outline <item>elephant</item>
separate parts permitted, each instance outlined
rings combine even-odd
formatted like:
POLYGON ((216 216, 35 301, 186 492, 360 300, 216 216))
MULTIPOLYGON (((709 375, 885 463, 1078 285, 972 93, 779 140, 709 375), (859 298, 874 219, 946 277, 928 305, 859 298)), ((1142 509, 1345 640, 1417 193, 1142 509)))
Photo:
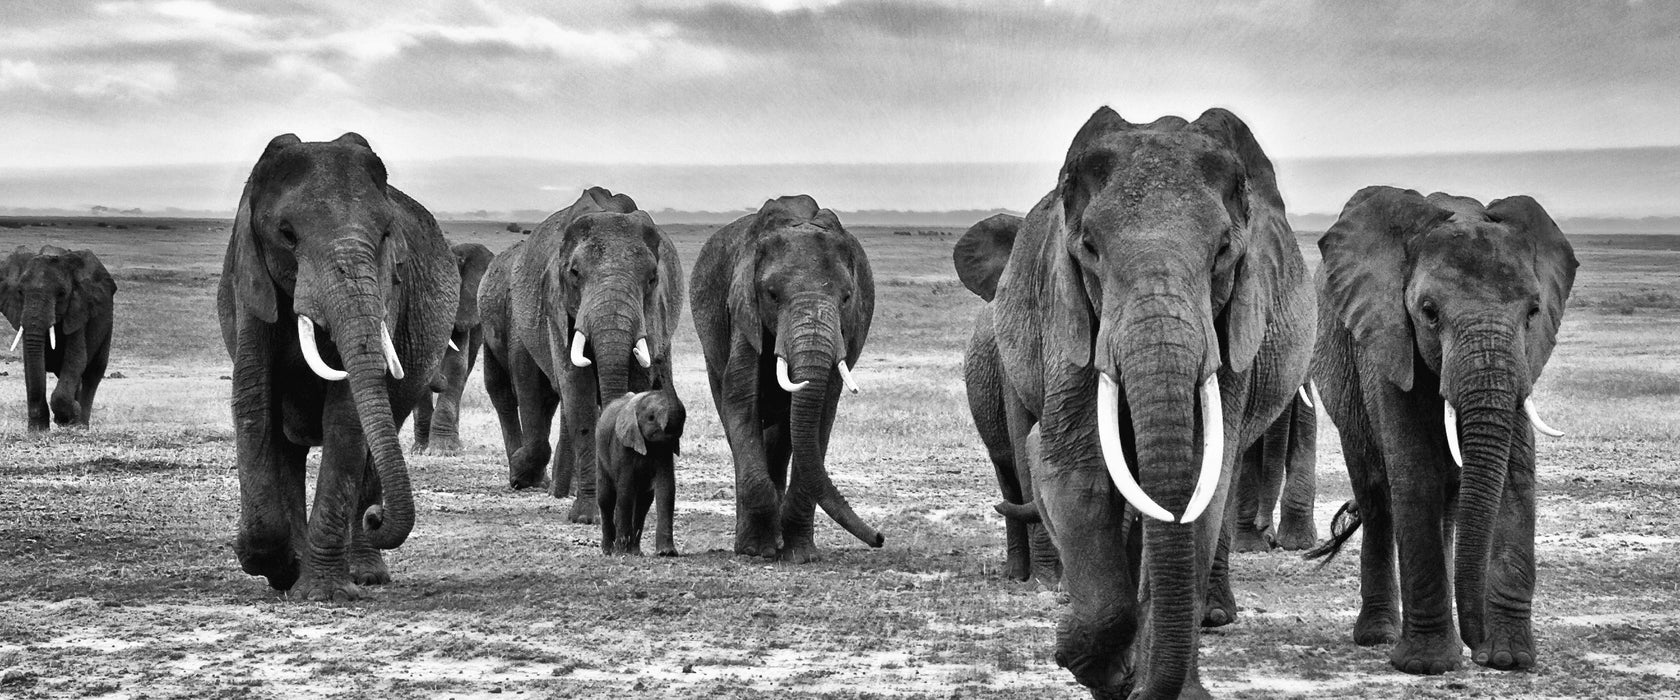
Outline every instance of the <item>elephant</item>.
MULTIPOLYGON (((1055 586, 1062 575, 1059 556, 1033 503, 1030 459, 1017 463, 1010 440, 1005 412, 1009 405, 996 343, 991 307, 986 307, 976 314, 973 333, 965 351, 963 370, 967 397, 974 422, 994 468, 1003 500, 994 508, 1005 516, 1006 548, 1005 576, 1015 580, 1035 580, 1047 586, 1055 586)), ((1021 217, 1008 214, 997 214, 975 224, 970 230, 976 234, 1013 238, 1021 223, 1021 217)))
POLYGON ((1069 606, 1058 629, 1055 659, 1097 698, 1122 697, 1136 687, 1139 697, 1206 696, 1196 666, 1201 620, 1231 615, 1229 580, 1212 576, 1221 550, 1235 460, 1281 414, 1306 378, 1314 333, 1314 305, 1307 270, 1288 223, 1269 160, 1245 123, 1226 109, 1209 109, 1193 122, 1171 116, 1136 125, 1104 106, 1073 137, 1055 187, 1032 208, 1013 237, 970 229, 952 255, 964 286, 991 303, 996 343, 1010 403, 1006 416, 1017 465, 1034 442, 1042 443, 1030 477, 1038 511, 1059 553, 1069 606))
POLYGON ((832 482, 826 463, 827 447, 842 387, 857 392, 849 369, 857 363, 869 331, 875 302, 873 274, 861 243, 843 227, 837 216, 805 194, 767 200, 760 209, 719 229, 705 242, 692 271, 691 306, 707 369, 710 390, 730 447, 735 472, 736 519, 733 550, 738 554, 804 563, 820 558, 814 542, 814 512, 817 505, 851 534, 871 547, 882 547, 885 537, 863 521, 832 482))
POLYGON ((483 343, 482 323, 478 303, 478 288, 494 255, 484 245, 464 242, 450 247, 456 260, 461 281, 458 306, 447 350, 438 372, 433 376, 427 392, 422 393, 416 411, 414 451, 438 454, 456 454, 462 450, 458 427, 460 399, 483 343), (437 395, 435 409, 432 396, 437 395))
POLYGON ((1236 495, 1238 502, 1231 547, 1238 552, 1268 551, 1274 548, 1295 552, 1311 548, 1318 542, 1313 510, 1316 492, 1316 447, 1317 413, 1314 403, 1307 398, 1308 388, 1302 387, 1290 405, 1242 457, 1236 495))
POLYGON ((598 506, 601 514, 602 549, 605 554, 642 555, 640 544, 649 507, 657 500, 656 549, 657 556, 678 556, 673 535, 675 490, 674 477, 674 458, 680 454, 680 441, 686 420, 686 409, 673 391, 657 390, 623 395, 602 408, 595 432, 597 467, 598 506))
POLYGON ((1437 674, 1458 668, 1464 644, 1477 664, 1497 669, 1531 669, 1536 656, 1532 630, 1536 472, 1533 428, 1551 435, 1529 394, 1553 351, 1578 264, 1568 241, 1541 205, 1529 196, 1511 196, 1484 205, 1472 198, 1375 186, 1358 191, 1318 243, 1324 259, 1317 277, 1320 328, 1312 374, 1338 430, 1357 506, 1357 520, 1312 554, 1332 557, 1358 525, 1364 528, 1360 565, 1362 606, 1352 636, 1364 646, 1392 643, 1390 664, 1408 674, 1437 674))
POLYGON ((61 426, 89 426, 95 396, 108 363, 112 339, 116 283, 96 255, 89 250, 71 251, 47 244, 34 253, 20 245, 0 266, 0 313, 18 329, 10 347, 23 343, 29 431, 48 431, 49 416, 61 426), (58 381, 49 401, 46 389, 46 373, 56 374, 58 381))
POLYGON ((413 528, 415 513, 408 469, 398 439, 398 428, 421 397, 445 352, 457 308, 460 274, 435 219, 424 207, 388 183, 385 164, 361 135, 351 132, 329 142, 304 142, 290 133, 272 138, 253 167, 242 194, 227 249, 217 297, 221 334, 233 363, 232 401, 241 503, 235 550, 242 569, 299 600, 357 600, 363 586, 391 580, 380 551, 401 546, 413 528), (322 447, 313 507, 305 508, 306 455, 311 446, 322 447))
POLYGON ((628 196, 592 186, 575 203, 549 216, 527 239, 494 259, 478 292, 485 323, 485 386, 499 419, 508 456, 510 485, 517 490, 543 483, 543 467, 553 457, 549 493, 559 499, 571 494, 575 472, 577 492, 568 517, 573 522, 595 523, 597 515, 594 429, 601 405, 628 392, 673 386, 670 352, 683 298, 683 274, 676 250, 665 232, 628 196), (564 406, 559 450, 549 448, 548 435, 556 410, 564 406))

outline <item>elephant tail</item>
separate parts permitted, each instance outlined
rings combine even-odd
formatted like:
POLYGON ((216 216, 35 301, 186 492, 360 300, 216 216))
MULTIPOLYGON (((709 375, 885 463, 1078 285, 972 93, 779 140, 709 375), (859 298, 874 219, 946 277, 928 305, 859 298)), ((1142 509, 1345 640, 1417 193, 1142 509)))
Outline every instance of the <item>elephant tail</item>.
POLYGON ((1303 557, 1307 560, 1323 559, 1319 567, 1326 566, 1335 559, 1344 545, 1360 527, 1362 520, 1357 502, 1350 498, 1339 509, 1332 519, 1331 528, 1331 538, 1304 553, 1303 557))
POLYGON ((1004 501, 993 505, 994 510, 1005 517, 1018 520, 1030 524, 1042 522, 1041 516, 1036 506, 1036 501, 1020 504, 1004 501))

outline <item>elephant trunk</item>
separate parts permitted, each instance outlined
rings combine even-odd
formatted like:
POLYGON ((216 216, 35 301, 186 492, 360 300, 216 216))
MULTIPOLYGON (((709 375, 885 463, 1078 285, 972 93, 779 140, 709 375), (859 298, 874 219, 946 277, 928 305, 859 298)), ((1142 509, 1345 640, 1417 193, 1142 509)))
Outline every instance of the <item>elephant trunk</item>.
MULTIPOLYGON (((468 351, 463 340, 460 349, 447 350, 430 386, 437 394, 429 427, 429 440, 441 449, 452 450, 459 444, 459 402, 470 371, 468 351)), ((454 336, 467 337, 466 333, 456 332, 454 336)))
POLYGON ((44 431, 49 429, 49 410, 46 386, 46 355, 49 343, 48 336, 55 322, 50 301, 41 295, 32 294, 27 297, 21 318, 23 322, 22 326, 28 424, 29 431, 44 431))
POLYGON ((1459 364, 1460 369, 1446 392, 1460 416, 1459 434, 1463 460, 1457 520, 1457 539, 1454 565, 1456 602, 1462 641, 1474 649, 1484 640, 1485 583, 1492 537, 1507 482, 1511 445, 1515 431, 1524 418, 1520 411, 1524 370, 1510 346, 1509 334, 1491 334, 1491 339, 1473 344, 1474 349, 1459 364))
POLYGON ((634 300, 641 298, 627 293, 612 293, 602 290, 595 293, 596 299, 587 301, 580 307, 577 327, 588 335, 598 392, 597 404, 603 406, 628 391, 630 368, 637 341, 641 339, 644 327, 642 309, 634 300))
MULTIPOLYGON (((1133 310, 1132 317, 1110 338, 1131 412, 1140 482, 1151 498, 1171 514, 1187 514, 1202 468, 1197 420, 1199 388, 1206 360, 1205 334, 1193 322, 1198 316, 1191 304, 1165 304, 1160 297, 1133 310)), ((1197 590, 1195 524, 1144 518, 1144 525, 1150 614, 1146 697, 1176 697, 1188 676, 1195 652, 1197 590)), ((1223 431, 1222 418, 1214 414, 1201 430, 1223 431)))
MULTIPOLYGON (((838 310, 831 299, 796 302, 786 325, 789 332, 778 334, 785 341, 777 348, 788 360, 789 374, 796 384, 803 383, 803 388, 791 394, 790 428, 795 489, 790 489, 789 497, 793 502, 783 511, 802 518, 811 510, 803 506, 814 501, 837 523, 868 546, 881 547, 885 537, 861 519, 834 485, 826 467, 827 432, 839 394, 839 373, 836 363, 845 359, 845 345, 840 327, 838 310)), ((810 523, 799 523, 795 528, 809 531, 810 523)))
POLYGON ((386 376, 389 369, 382 338, 385 321, 385 308, 370 251, 364 250, 350 255, 352 259, 340 268, 353 271, 334 296, 339 300, 331 313, 333 336, 348 375, 349 386, 367 446, 382 487, 384 504, 371 505, 361 517, 370 543, 378 549, 392 549, 401 545, 412 530, 415 515, 408 469, 399 444, 386 376))

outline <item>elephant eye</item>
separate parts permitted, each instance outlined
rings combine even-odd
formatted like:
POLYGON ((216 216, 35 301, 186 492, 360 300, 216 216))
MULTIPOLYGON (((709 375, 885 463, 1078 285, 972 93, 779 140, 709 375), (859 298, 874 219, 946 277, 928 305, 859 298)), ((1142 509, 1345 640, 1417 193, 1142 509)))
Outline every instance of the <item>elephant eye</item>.
POLYGON ((1527 315, 1530 320, 1536 318, 1539 314, 1541 310, 1538 305, 1533 305, 1529 310, 1527 315))
POLYGON ((286 242, 290 244, 296 244, 297 241, 295 229, 289 221, 282 221, 276 228, 286 242))
POLYGON ((1098 251, 1091 239, 1085 238, 1082 242, 1082 246, 1085 252, 1091 256, 1095 257, 1098 256, 1098 251))
POLYGON ((576 280, 581 278, 581 273, 580 269, 573 265, 568 271, 571 277, 576 280))
POLYGON ((1431 300, 1423 300, 1420 305, 1420 310, 1426 321, 1432 325, 1438 323, 1439 319, 1439 311, 1435 303, 1431 300))

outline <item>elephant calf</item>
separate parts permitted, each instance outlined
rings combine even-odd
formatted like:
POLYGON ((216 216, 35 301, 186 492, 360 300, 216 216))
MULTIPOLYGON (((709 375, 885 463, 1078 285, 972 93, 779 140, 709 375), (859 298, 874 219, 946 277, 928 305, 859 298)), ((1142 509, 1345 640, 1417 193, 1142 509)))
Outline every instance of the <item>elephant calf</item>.
POLYGON ((13 349, 22 341, 29 431, 46 431, 49 426, 49 411, 60 425, 88 426, 95 394, 106 369, 111 345, 115 283, 96 255, 89 250, 70 251, 48 244, 35 253, 20 245, 0 266, 0 311, 18 330, 12 342, 13 349), (46 389, 46 373, 54 373, 59 381, 49 400, 46 389))
POLYGON ((678 556, 673 537, 674 491, 674 457, 680 453, 679 443, 686 419, 686 409, 673 391, 648 391, 625 394, 604 407, 596 424, 595 441, 597 460, 597 502, 601 517, 602 549, 605 554, 642 554, 640 544, 648 508, 656 498, 659 505, 656 535, 656 553, 660 556, 678 556))

